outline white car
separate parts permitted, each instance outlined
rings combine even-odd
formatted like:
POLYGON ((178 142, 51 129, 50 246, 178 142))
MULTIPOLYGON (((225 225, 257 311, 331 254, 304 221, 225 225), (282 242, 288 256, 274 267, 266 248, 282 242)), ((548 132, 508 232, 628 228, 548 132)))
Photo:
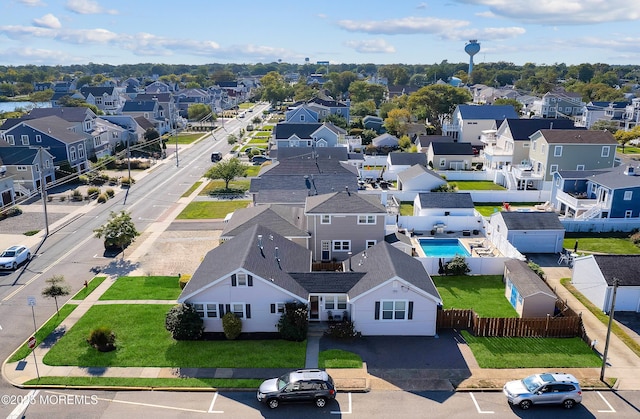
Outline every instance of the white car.
POLYGON ((0 269, 8 269, 15 270, 20 265, 27 262, 31 257, 30 251, 26 246, 20 245, 15 245, 5 250, 0 256, 0 269))
POLYGON ((511 381, 506 383, 502 389, 510 405, 517 405, 524 410, 529 409, 532 405, 543 404, 557 404, 561 405, 565 408, 569 409, 582 402, 582 392, 578 381, 573 375, 564 373, 545 373, 541 374, 535 374, 521 380, 511 381))

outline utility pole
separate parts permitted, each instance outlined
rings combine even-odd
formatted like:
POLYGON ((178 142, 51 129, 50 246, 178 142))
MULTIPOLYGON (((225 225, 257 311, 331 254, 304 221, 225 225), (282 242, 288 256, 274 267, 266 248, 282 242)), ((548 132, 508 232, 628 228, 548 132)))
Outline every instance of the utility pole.
POLYGON ((176 142, 176 167, 179 167, 178 147, 178 138, 177 133, 175 127, 173 130, 175 136, 176 142))
POLYGON ((604 352, 603 355, 603 361, 600 376, 600 380, 604 381, 605 370, 606 366, 608 351, 609 347, 611 330, 614 317, 615 306, 617 290, 620 280, 614 277, 613 280, 613 293, 611 305, 609 315, 609 319, 607 332, 604 352))
POLYGON ((45 229, 45 239, 49 234, 49 229, 47 207, 47 198, 46 193, 44 172, 43 153, 44 147, 40 146, 36 147, 29 147, 32 149, 37 149, 39 156, 39 167, 38 167, 40 175, 40 186, 41 198, 43 202, 44 213, 45 229))

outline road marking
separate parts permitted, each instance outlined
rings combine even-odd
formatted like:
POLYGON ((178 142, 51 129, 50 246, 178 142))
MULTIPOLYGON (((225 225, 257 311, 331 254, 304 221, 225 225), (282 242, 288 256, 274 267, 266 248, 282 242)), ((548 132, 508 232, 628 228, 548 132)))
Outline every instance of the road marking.
POLYGON ((329 413, 334 414, 352 414, 352 402, 351 393, 348 393, 348 411, 344 411, 338 410, 340 411, 332 411, 329 413))
POLYGON ((40 390, 31 390, 14 409, 7 417, 7 419, 16 419, 23 418, 25 412, 27 408, 31 403, 31 401, 35 399, 40 390))
POLYGON ((217 392, 215 393, 209 408, 208 413, 224 413, 224 411, 214 411, 213 408, 215 403, 218 396, 218 394, 217 392))
MULTIPOLYGON (((149 407, 154 407, 164 409, 183 411, 187 412, 202 413, 208 413, 207 411, 194 409, 182 408, 171 406, 162 405, 146 403, 126 401, 122 400, 108 399, 104 398, 96 397, 96 400, 99 400, 108 402, 125 404, 142 406, 149 407)), ((68 395, 68 393, 56 392, 51 391, 47 391, 47 393, 64 395, 68 395)))
POLYGON ((596 412, 603 413, 616 413, 616 411, 615 410, 599 391, 596 391, 596 392, 609 408, 611 410, 599 410, 596 412))
POLYGON ((483 414, 493 414, 496 412, 492 411, 482 411, 480 407, 473 394, 474 393, 469 393, 472 400, 476 408, 478 413, 483 414))

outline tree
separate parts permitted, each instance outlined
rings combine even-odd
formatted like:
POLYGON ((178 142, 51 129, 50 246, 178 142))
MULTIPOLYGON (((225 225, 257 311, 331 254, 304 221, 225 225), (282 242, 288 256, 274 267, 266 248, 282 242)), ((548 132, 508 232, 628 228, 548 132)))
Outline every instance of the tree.
POLYGON ((165 318, 165 327, 172 335, 175 340, 196 340, 200 338, 204 330, 203 321, 193 305, 184 303, 172 307, 165 318))
POLYGON ((339 115, 335 114, 329 114, 324 118, 324 122, 329 122, 338 127, 345 129, 347 128, 347 122, 344 116, 339 115))
POLYGON ((499 98, 494 101, 493 105, 510 105, 514 107, 515 110, 519 115, 521 111, 523 106, 518 100, 510 98, 499 98))
POLYGON ((210 106, 205 104, 194 104, 188 107, 188 116, 189 120, 194 121, 198 121, 209 115, 212 111, 210 106))
POLYGON ((118 248, 123 250, 126 247, 131 244, 140 233, 137 231, 129 213, 123 210, 119 214, 112 211, 108 222, 94 231, 95 238, 100 238, 104 237, 104 243, 105 249, 118 248))
POLYGON ((407 134, 408 126, 411 116, 410 112, 406 109, 394 109, 389 111, 387 117, 384 121, 384 126, 388 132, 398 136, 402 136, 407 134))
POLYGON ((223 329, 225 336, 228 340, 235 340, 241 334, 242 328, 242 322, 240 318, 236 314, 232 312, 226 312, 222 318, 223 329))
POLYGON ((56 311, 59 315, 59 309, 57 301, 57 298, 60 297, 66 296, 70 294, 70 288, 65 282, 64 276, 60 275, 55 275, 44 282, 50 285, 42 290, 42 296, 49 298, 53 298, 55 302, 56 307, 56 311))
POLYGON ((246 174, 249 166, 243 163, 237 158, 234 157, 228 160, 220 162, 213 166, 206 172, 205 177, 212 179, 222 179, 225 183, 225 189, 229 190, 229 182, 236 177, 244 177, 246 174))
POLYGON ((436 84, 424 87, 411 94, 408 99, 408 104, 414 115, 420 120, 427 120, 439 129, 441 129, 444 118, 452 113, 455 109, 457 105, 471 101, 471 95, 467 90, 447 85, 436 84))
POLYGON ((308 308, 306 304, 298 302, 289 302, 285 304, 285 311, 282 315, 278 323, 277 327, 283 339, 293 341, 302 341, 306 338, 308 326, 308 308))
POLYGON ((402 135, 399 139, 398 145, 400 149, 404 152, 411 152, 411 149, 413 145, 408 135, 404 134, 406 135, 402 135))

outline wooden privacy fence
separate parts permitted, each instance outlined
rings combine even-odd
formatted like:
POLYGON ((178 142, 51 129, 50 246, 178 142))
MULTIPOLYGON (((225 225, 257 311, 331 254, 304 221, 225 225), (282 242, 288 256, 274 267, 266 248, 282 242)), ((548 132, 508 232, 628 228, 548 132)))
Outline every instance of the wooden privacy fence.
POLYGON ((469 329, 475 336, 490 337, 580 337, 589 345, 590 341, 584 329, 581 316, 577 315, 562 301, 558 301, 556 305, 563 316, 559 317, 548 316, 541 318, 481 318, 472 310, 465 310, 451 309, 438 311, 436 325, 437 329, 457 328, 462 329, 469 329))

